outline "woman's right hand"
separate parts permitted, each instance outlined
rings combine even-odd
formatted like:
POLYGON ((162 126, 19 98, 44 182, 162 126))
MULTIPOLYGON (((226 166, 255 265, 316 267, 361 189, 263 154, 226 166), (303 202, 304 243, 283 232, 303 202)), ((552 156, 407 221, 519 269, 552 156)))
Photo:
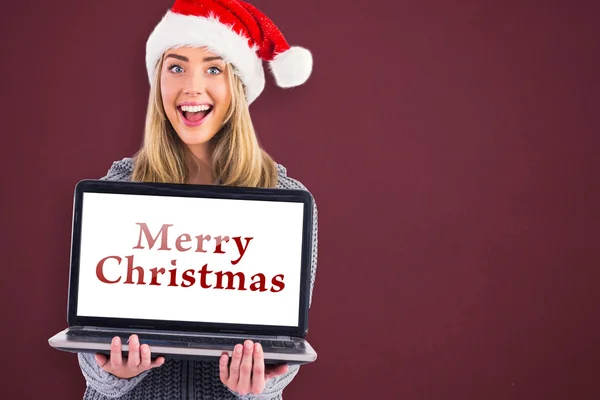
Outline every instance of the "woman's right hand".
POLYGON ((138 335, 131 335, 129 339, 129 353, 127 358, 123 359, 121 342, 119 337, 114 337, 111 344, 110 359, 101 354, 96 354, 95 359, 97 364, 104 370, 119 378, 128 379, 136 376, 145 371, 162 365, 165 361, 164 357, 159 357, 152 362, 150 347, 146 344, 140 345, 138 335))

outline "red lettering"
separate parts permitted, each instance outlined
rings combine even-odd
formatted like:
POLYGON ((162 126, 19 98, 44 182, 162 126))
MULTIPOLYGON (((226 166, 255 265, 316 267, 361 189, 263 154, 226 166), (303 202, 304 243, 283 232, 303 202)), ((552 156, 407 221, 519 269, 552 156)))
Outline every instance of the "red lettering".
MULTIPOLYGON (((173 286, 177 287, 176 279, 177 269, 175 269, 177 268, 169 270, 171 277, 170 282, 168 286, 172 287, 173 286)), ((174 259, 175 260, 171 260, 171 265, 176 266, 176 260, 174 259)))
MULTIPOLYGON (((202 289, 219 289, 247 291, 246 282, 248 282, 250 290, 254 292, 263 292, 270 291, 274 293, 282 291, 285 287, 283 274, 276 275, 271 280, 271 289, 267 285, 267 279, 263 273, 257 273, 248 280, 243 272, 221 271, 213 271, 209 270, 208 264, 204 264, 200 270, 189 269, 184 271, 180 276, 176 258, 169 263, 174 267, 168 270, 168 287, 188 287, 195 286, 197 281, 202 289), (216 282, 213 286, 209 280, 210 273, 216 275, 216 282), (197 271, 199 277, 194 276, 197 271)), ((167 278, 160 282, 160 276, 167 273, 166 269, 157 267, 149 269, 147 274, 143 267, 135 265, 134 255, 130 255, 123 258, 116 256, 108 256, 99 261, 96 267, 96 275, 99 281, 108 284, 114 284, 120 282, 127 284, 158 286, 166 284, 167 278), (117 260, 117 265, 121 265, 123 260, 127 258, 126 279, 121 281, 122 276, 117 276, 113 281, 107 278, 104 268, 109 259, 117 260), (149 283, 145 283, 145 277, 149 277, 148 273, 152 275, 149 283)), ((235 242, 239 244, 240 253, 243 257, 251 238, 246 238, 246 246, 241 247, 242 243, 239 236, 235 242)), ((214 238, 219 242, 219 246, 227 240, 227 236, 214 238)))
POLYGON ((284 277, 284 275, 282 274, 278 274, 272 278, 272 284, 280 289, 274 290, 272 286, 271 291, 272 292, 278 292, 284 289, 285 285, 283 281, 284 277), (276 279, 281 276, 281 280, 276 279))
POLYGON ((211 287, 213 285, 208 285, 206 281, 206 275, 211 273, 213 271, 208 271, 207 269, 208 265, 206 263, 202 268, 202 269, 198 271, 200 273, 201 277, 200 284, 202 288, 206 289, 211 287))
POLYGON ((103 272, 104 263, 109 259, 116 259, 120 265, 122 260, 120 257, 116 256, 108 256, 99 261, 97 265, 96 271, 96 275, 97 277, 101 282, 110 284, 117 283, 121 280, 120 276, 116 281, 111 281, 106 278, 103 272))
POLYGON ((163 274, 165 273, 165 269, 163 268, 157 269, 159 268, 153 268, 149 270, 152 272, 152 277, 150 285, 160 286, 160 283, 158 283, 157 278, 158 278, 158 274, 163 274))
POLYGON ((205 253, 207 251, 203 249, 203 242, 205 241, 209 241, 211 240, 211 236, 209 235, 198 235, 197 237, 196 235, 197 243, 197 247, 196 252, 201 252, 205 253))
POLYGON ((192 286, 195 282, 195 279, 193 275, 194 271, 194 270, 185 270, 182 277, 184 281, 186 281, 181 284, 182 287, 188 287, 192 286), (188 282, 190 282, 186 284, 185 282, 188 282))
POLYGON ((236 261, 231 261, 232 264, 235 265, 239 262, 245 253, 249 243, 253 238, 252 237, 248 238, 244 238, 246 239, 246 245, 247 246, 243 247, 241 241, 241 237, 235 237, 233 238, 236 243, 240 256, 236 261))
POLYGON ((135 223, 141 227, 140 232, 138 243, 133 249, 141 249, 145 248, 141 245, 142 233, 144 233, 146 240, 149 245, 149 249, 152 249, 159 237, 162 237, 161 246, 158 250, 172 250, 167 247, 167 234, 168 228, 173 224, 163 224, 161 229, 155 238, 152 237, 146 223, 135 223))
POLYGON ((258 282, 254 282, 250 285, 250 289, 253 291, 257 291, 257 290, 261 292, 267 291, 266 286, 265 288, 266 279, 264 275, 265 274, 259 273, 252 276, 253 281, 255 277, 256 277, 260 278, 258 282))
POLYGON ((217 277, 217 283, 214 289, 223 289, 223 284, 222 280, 224 275, 228 277, 228 284, 225 289, 233 290, 235 289, 233 285, 234 277, 238 277, 239 285, 237 289, 243 291, 248 290, 244 287, 245 279, 244 274, 241 272, 234 274, 228 271, 227 272, 219 271, 214 273, 217 277))
POLYGON ((224 250, 223 252, 221 248, 222 241, 228 242, 230 240, 228 236, 223 236, 225 237, 220 236, 216 236, 215 239, 217 243, 215 251, 215 253, 224 254, 224 250))
POLYGON ((172 287, 173 286, 177 287, 178 286, 176 282, 177 270, 178 269, 173 269, 169 270, 171 277, 170 282, 168 286, 172 287))
POLYGON ((133 255, 126 257, 128 261, 127 270, 127 278, 125 282, 123 283, 128 284, 133 284, 133 270, 137 271, 138 275, 137 285, 141 285, 145 284, 144 281, 144 271, 142 267, 138 266, 134 267, 133 259, 133 255))
POLYGON ((187 248, 183 248, 181 245, 182 242, 187 242, 191 241, 191 236, 188 234, 181 234, 176 240, 176 246, 177 250, 183 252, 183 251, 187 251, 191 249, 191 247, 187 248))

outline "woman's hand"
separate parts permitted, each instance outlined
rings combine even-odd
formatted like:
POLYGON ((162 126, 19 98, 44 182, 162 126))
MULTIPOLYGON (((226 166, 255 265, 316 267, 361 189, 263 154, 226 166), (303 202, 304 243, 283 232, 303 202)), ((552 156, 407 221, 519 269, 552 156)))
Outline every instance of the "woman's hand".
POLYGON ((131 335, 129 339, 129 353, 127 358, 123 361, 122 354, 122 349, 121 342, 119 337, 114 337, 111 344, 110 359, 101 354, 96 354, 95 361, 104 370, 119 378, 128 379, 138 375, 145 371, 162 365, 165 361, 164 357, 158 357, 155 361, 151 361, 151 351, 147 344, 140 345, 137 335, 131 335))
POLYGON ((227 354, 223 354, 220 359, 220 380, 228 387, 241 395, 262 393, 267 379, 284 374, 288 369, 288 365, 281 365, 274 367, 265 368, 264 359, 264 354, 260 344, 247 340, 243 346, 240 344, 236 345, 234 349, 231 364, 228 369, 228 362, 229 358, 227 354))

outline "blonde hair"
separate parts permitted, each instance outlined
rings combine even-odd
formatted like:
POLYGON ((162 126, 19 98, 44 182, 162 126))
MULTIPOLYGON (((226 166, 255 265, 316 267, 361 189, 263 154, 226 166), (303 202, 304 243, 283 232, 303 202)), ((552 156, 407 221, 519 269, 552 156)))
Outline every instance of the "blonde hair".
MULTIPOLYGON (((266 151, 260 147, 249 112, 243 84, 230 64, 226 64, 231 92, 231 103, 222 127, 211 140, 213 146, 212 161, 213 175, 218 179, 221 185, 252 187, 276 187, 278 178, 276 164, 266 151)), ((160 85, 160 77, 163 63, 162 58, 157 65, 155 77, 150 90, 142 148, 136 153, 132 180, 142 182, 187 183, 189 179, 188 162, 191 153, 178 136, 167 117, 163 106, 160 85)))

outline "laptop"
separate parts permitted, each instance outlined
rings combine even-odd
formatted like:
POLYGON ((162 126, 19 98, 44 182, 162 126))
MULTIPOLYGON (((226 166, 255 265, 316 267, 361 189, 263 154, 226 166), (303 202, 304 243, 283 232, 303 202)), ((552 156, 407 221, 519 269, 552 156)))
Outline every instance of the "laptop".
POLYGON ((49 338, 49 345, 56 349, 69 352, 91 352, 109 355, 112 337, 120 336, 124 355, 128 354, 128 340, 131 334, 137 334, 141 344, 149 344, 153 357, 216 360, 225 352, 231 357, 235 345, 249 339, 262 345, 266 364, 306 364, 316 360, 317 354, 307 341, 312 239, 312 198, 308 192, 300 190, 232 187, 223 186, 83 180, 75 186, 72 224, 71 257, 66 329, 49 338))

